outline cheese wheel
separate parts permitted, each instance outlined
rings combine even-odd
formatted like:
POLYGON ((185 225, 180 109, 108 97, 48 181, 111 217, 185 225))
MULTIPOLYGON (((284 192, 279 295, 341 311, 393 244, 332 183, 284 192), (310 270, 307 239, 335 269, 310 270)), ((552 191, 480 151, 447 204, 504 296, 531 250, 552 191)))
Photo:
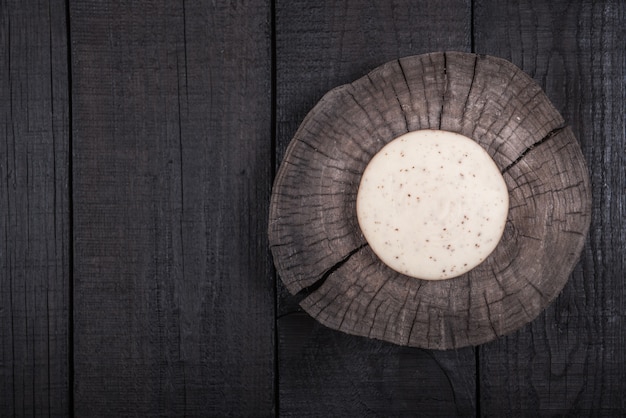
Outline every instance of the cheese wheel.
POLYGON ((481 264, 496 247, 503 233, 508 213, 508 190, 500 171, 488 153, 476 141, 459 134, 438 130, 421 130, 407 133, 395 139, 382 148, 371 160, 363 173, 357 195, 357 217, 362 233, 376 255, 389 267, 405 275, 427 280, 440 280, 458 276, 481 264))

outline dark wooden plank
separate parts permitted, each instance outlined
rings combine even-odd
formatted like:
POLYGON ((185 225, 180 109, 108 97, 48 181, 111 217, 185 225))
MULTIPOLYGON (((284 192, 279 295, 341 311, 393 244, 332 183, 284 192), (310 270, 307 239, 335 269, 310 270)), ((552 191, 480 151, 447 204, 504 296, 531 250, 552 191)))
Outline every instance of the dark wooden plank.
POLYGON ((0 218, 0 334, 0 416, 62 416, 69 414, 69 310, 70 282, 69 259, 70 243, 69 220, 69 146, 67 32, 64 3, 8 1, 0 4, 0 41, 2 53, 0 60, 0 218))
MULTIPOLYGON (((474 414, 475 376, 473 349, 443 352, 404 348, 374 340, 352 336, 329 330, 301 311, 298 305, 299 298, 292 296, 278 283, 279 384, 280 416, 392 416, 416 414, 420 411, 442 416, 474 414)), ((286 147, 306 114, 327 91, 341 84, 353 81, 384 62, 405 56, 440 50, 470 51, 470 2, 465 0, 398 2, 355 1, 313 2, 298 0, 276 2, 276 112, 277 164, 281 161, 286 147)))
POLYGON ((473 416, 475 392, 475 366, 473 349, 433 351, 403 347, 380 341, 361 338, 328 329, 312 319, 306 313, 292 313, 279 320, 280 378, 280 416, 309 417, 329 416, 338 417, 353 417, 376 416, 385 417, 408 416, 439 416, 444 417, 473 416))
POLYGON ((278 1, 276 7, 277 129, 277 162, 281 161, 286 147, 305 115, 327 91, 339 85, 353 81, 385 62, 405 56, 447 50, 470 51, 470 0, 432 0, 389 2, 378 2, 370 0, 310 3, 304 0, 292 1, 278 1))
POLYGON ((234 2, 166 1, 71 1, 72 37, 75 241, 75 416, 271 416, 274 406, 274 289, 266 236, 271 169, 271 74, 269 28, 270 7, 267 1, 234 2))
POLYGON ((626 407, 624 396, 626 392, 626 325, 624 311, 626 307, 624 243, 626 239, 626 185, 625 128, 626 89, 624 83, 626 68, 624 41, 626 37, 626 3, 619 0, 592 2, 553 1, 549 2, 530 0, 514 1, 476 0, 475 36, 477 52, 497 55, 511 60, 532 76, 540 84, 571 126, 581 145, 589 166, 594 198, 591 230, 581 260, 559 298, 533 323, 513 335, 480 348, 480 409, 484 416, 521 415, 567 415, 622 416, 626 407))

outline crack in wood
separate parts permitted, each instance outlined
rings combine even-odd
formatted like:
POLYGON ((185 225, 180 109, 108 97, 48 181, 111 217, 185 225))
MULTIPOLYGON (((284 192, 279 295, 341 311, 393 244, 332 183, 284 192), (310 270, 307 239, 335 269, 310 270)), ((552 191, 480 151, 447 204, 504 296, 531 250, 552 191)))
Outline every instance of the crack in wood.
POLYGON ((472 77, 466 98, 465 102, 462 109, 461 121, 464 121, 465 119, 468 107, 469 98, 471 97, 474 86, 474 83, 476 79, 476 71, 479 57, 480 56, 476 54, 474 58, 474 61, 472 77))
MULTIPOLYGON (((377 305, 375 309, 372 317, 372 321, 369 328, 367 336, 370 338, 374 338, 372 337, 372 333, 375 323, 376 325, 376 319, 378 316, 378 311, 384 302, 384 299, 381 299, 379 304, 377 305)), ((367 312, 367 311, 368 310, 364 311, 367 312)))
POLYGON ((352 256, 365 247, 369 245, 367 242, 350 251, 347 255, 325 271, 320 278, 310 285, 302 289, 293 295, 298 299, 297 303, 299 304, 305 299, 314 293, 326 282, 329 277, 346 263, 352 256))
POLYGON ((418 321, 419 311, 420 313, 421 301, 422 301, 418 296, 422 288, 422 283, 420 282, 413 296, 413 302, 416 303, 415 312, 412 319, 410 328, 406 342, 407 345, 410 345, 411 340, 414 330, 415 326, 418 321))
POLYGON ((498 286, 502 292, 505 296, 510 296, 510 294, 499 279, 498 278, 498 274, 493 266, 491 266, 491 272, 493 276, 494 280, 498 285, 498 286))
MULTIPOLYGON (((431 108, 430 104, 431 100, 425 100, 426 109, 427 125, 428 128, 432 128, 431 117, 431 108)), ((428 83, 423 72, 420 77, 422 84, 422 91, 426 93, 428 83)), ((431 66, 434 66, 433 58, 433 54, 429 54, 428 59, 431 66)), ((424 68, 424 62, 420 59, 420 65, 424 68)))
MULTIPOLYGON (((406 112, 402 105, 398 92, 395 86, 392 82, 391 86, 394 92, 395 97, 397 102, 400 109, 400 113, 401 113, 404 119, 405 125, 405 130, 407 133, 410 131, 409 124, 407 117, 406 112)), ((406 77, 402 68, 400 64, 400 69, 404 77, 404 81, 407 82, 406 77)), ((397 60, 397 61, 399 65, 399 60, 397 60)), ((407 85, 408 87, 408 82, 407 85)))
MULTIPOLYGON (((412 278, 408 278, 405 282, 405 286, 407 289, 404 299, 396 317, 396 322, 397 322, 400 323, 400 333, 402 335, 404 335, 404 325, 406 322, 406 313, 405 309, 411 294, 410 288, 408 285, 409 280, 413 280, 412 278), (401 324, 399 320, 400 315, 402 315, 402 319, 401 324)), ((404 345, 408 344, 408 340, 404 340, 404 345)))
POLYGON ((448 81, 447 66, 447 55, 444 51, 443 56, 443 74, 444 78, 443 89, 442 99, 440 112, 439 123, 438 129, 441 130, 442 125, 443 115, 444 106, 446 102, 446 94, 448 90, 448 85, 449 79, 448 81))
POLYGON ((487 312, 487 317, 488 321, 487 321, 491 329, 495 336, 496 337, 500 336, 499 335, 494 325, 491 313, 491 311, 488 299, 486 293, 483 294, 483 295, 487 312))
MULTIPOLYGON (((388 277, 384 279, 380 285, 375 291, 369 302, 367 304, 364 309, 365 312, 368 312, 372 303, 375 301, 381 291, 389 281, 391 279, 388 277)), ((376 318, 376 312, 380 306, 380 304, 376 309, 373 317, 376 318)))
POLYGON ((405 72, 404 68, 400 59, 397 59, 397 63, 398 65, 409 93, 410 96, 411 94, 411 87, 405 72))
MULTIPOLYGON (((375 109, 379 115, 380 119, 383 123, 389 122, 385 117, 385 116, 378 105, 377 101, 376 100, 371 103, 371 104, 375 109)), ((365 76, 373 88, 373 91, 377 91, 378 93, 382 93, 382 92, 377 86, 375 82, 372 78, 372 72, 369 73, 365 75, 365 76)), ((370 119, 371 121, 376 122, 374 119, 370 119)))
MULTIPOLYGON (((421 306, 421 299, 416 299, 417 305, 415 309, 415 312, 411 325, 406 342, 407 342, 407 345, 410 345, 411 340, 417 321, 419 313, 419 310, 421 306)), ((421 284, 420 286, 417 290, 414 297, 415 298, 419 292, 420 288, 421 290, 421 284)))
MULTIPOLYGON (((518 69, 514 69, 511 75, 502 89, 503 92, 509 91, 511 87, 518 78, 518 74, 522 71, 518 69)), ((514 95, 510 95, 506 100, 505 104, 501 104, 498 102, 500 107, 499 114, 500 114, 509 108, 512 102, 518 98, 514 95)), ((500 122, 500 118, 493 118, 490 124, 486 127, 485 132, 494 132, 493 128, 495 124, 500 122)), ((494 139, 489 145, 489 149, 492 149, 492 145, 494 144, 496 138, 500 137, 501 131, 509 124, 505 123, 500 128, 497 132, 494 139)), ((503 144, 501 142, 496 148, 496 150, 503 144)), ((486 102, 484 109, 487 110, 487 104, 486 102)), ((524 104, 521 108, 525 108, 526 104, 524 104)), ((492 155, 495 155, 495 150, 492 155)), ((485 113, 482 111, 481 115, 485 113)), ((519 128, 519 122, 518 125, 519 128)))
POLYGON ((537 147, 541 145, 558 134, 565 129, 568 125, 562 125, 547 133, 543 138, 526 148, 516 159, 503 169, 501 173, 504 174, 508 172, 511 168, 517 164, 531 151, 537 147))
MULTIPOLYGON (((533 101, 534 102, 543 95, 543 91, 539 88, 537 91, 524 102, 523 101, 519 108, 523 109, 527 108, 527 107, 532 105, 533 101)), ((502 131, 507 125, 508 124, 504 124, 498 131, 495 135, 500 136, 502 132, 502 131)), ((513 131, 513 133, 516 133, 517 129, 522 125, 520 120, 517 125, 517 126, 513 131)), ((515 75, 522 74, 520 71, 516 71, 515 75)), ((510 102, 512 100, 508 100, 506 107, 510 102)))

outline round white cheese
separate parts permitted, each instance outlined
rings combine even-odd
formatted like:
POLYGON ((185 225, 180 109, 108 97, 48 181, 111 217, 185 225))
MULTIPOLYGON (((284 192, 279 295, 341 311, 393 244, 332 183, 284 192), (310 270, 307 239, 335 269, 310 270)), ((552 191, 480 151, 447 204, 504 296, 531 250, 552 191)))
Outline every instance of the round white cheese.
POLYGON ((500 171, 487 152, 473 140, 462 135, 441 130, 421 130, 407 133, 393 140, 379 151, 371 160, 363 173, 357 196, 357 215, 361 230, 375 254, 387 265, 400 273, 420 279, 437 280, 455 277, 470 270, 482 262, 496 247, 503 233, 508 213, 508 190, 500 171))

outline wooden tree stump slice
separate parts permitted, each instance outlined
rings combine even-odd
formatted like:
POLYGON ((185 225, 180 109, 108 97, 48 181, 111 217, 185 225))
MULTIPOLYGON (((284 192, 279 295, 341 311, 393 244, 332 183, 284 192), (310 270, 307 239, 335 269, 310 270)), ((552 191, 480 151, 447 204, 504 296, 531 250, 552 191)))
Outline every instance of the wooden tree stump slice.
POLYGON ((480 344, 512 332, 535 319, 562 290, 581 253, 590 222, 591 202, 590 182, 582 153, 573 133, 538 85, 518 68, 504 59, 449 51, 409 57, 387 63, 351 84, 341 86, 327 93, 306 117, 290 144, 275 181, 270 208, 269 239, 277 271, 290 293, 302 295, 301 307, 324 325, 344 332, 416 347, 446 349, 480 344), (475 140, 488 152, 502 172, 509 191, 510 206, 504 236, 486 261, 459 277, 438 281, 419 280, 397 273, 380 261, 369 247, 360 230, 356 214, 356 198, 361 176, 371 158, 386 144, 404 133, 422 129, 440 129, 460 133, 475 140))

